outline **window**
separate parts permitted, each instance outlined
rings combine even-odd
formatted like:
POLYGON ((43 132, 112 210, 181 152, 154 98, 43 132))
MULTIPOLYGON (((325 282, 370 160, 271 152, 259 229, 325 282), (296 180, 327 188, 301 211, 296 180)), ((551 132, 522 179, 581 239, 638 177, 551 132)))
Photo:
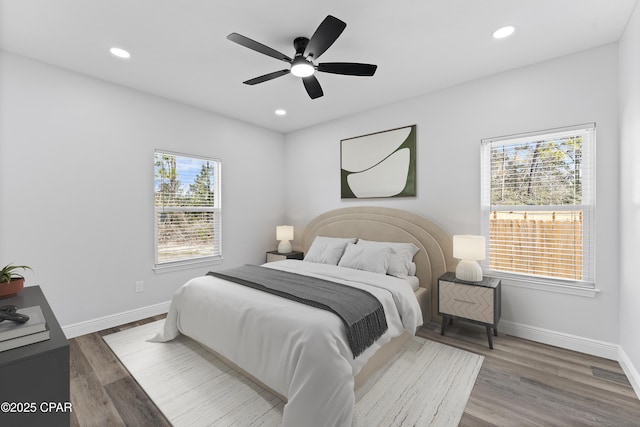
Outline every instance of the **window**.
POLYGON ((198 262, 210 262, 222 259, 221 244, 221 193, 220 188, 221 162, 216 159, 197 157, 163 151, 155 151, 155 162, 154 194, 155 202, 155 269, 170 268, 198 262))
POLYGON ((587 288, 595 288, 594 254, 595 250, 595 124, 483 140, 481 146, 482 227, 488 246, 488 256, 484 266, 488 274, 531 282, 587 288))

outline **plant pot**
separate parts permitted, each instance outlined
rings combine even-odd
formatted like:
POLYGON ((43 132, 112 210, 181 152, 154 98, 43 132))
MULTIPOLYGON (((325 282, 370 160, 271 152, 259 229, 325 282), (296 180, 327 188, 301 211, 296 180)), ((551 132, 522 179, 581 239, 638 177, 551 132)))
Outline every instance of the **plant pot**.
POLYGON ((16 295, 23 290, 24 286, 24 277, 15 277, 9 282, 0 283, 0 299, 5 298, 11 297, 16 295))

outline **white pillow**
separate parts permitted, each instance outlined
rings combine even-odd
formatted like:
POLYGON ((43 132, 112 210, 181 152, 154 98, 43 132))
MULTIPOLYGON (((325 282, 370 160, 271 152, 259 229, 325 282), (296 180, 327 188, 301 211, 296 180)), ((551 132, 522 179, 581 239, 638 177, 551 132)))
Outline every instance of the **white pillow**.
POLYGON ((391 253, 391 249, 387 247, 381 247, 360 245, 349 243, 346 248, 344 254, 340 260, 338 265, 340 266, 382 274, 386 274, 388 267, 389 257, 391 253))
POLYGON ((387 274, 398 277, 414 276, 416 272, 416 267, 413 258, 419 249, 415 244, 411 243, 385 242, 371 241, 359 239, 357 244, 360 245, 391 248, 392 252, 389 258, 389 265, 387 274))
POLYGON ((327 264, 337 265, 343 254, 348 243, 355 243, 356 238, 337 238, 321 236, 316 236, 312 244, 304 258, 304 261, 327 264))

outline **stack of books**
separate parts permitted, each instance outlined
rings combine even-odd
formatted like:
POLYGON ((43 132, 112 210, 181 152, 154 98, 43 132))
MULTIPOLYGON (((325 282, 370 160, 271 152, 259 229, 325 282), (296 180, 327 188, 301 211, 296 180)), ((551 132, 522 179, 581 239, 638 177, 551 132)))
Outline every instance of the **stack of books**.
POLYGON ((0 321, 0 352, 47 340, 50 338, 49 330, 42 312, 40 306, 17 309, 17 313, 28 315, 30 319, 25 323, 19 323, 8 320, 0 321))

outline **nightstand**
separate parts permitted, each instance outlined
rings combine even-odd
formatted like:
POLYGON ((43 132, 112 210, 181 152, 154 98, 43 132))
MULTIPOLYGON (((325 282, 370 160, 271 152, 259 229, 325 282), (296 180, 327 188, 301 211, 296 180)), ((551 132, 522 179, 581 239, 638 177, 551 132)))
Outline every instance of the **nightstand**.
POLYGON ((498 336, 497 327, 501 313, 501 283, 500 279, 485 277, 481 282, 469 282, 456 279, 455 273, 449 272, 441 276, 438 280, 438 314, 442 315, 442 322, 441 335, 445 334, 447 323, 454 318, 458 318, 480 324, 485 325, 490 349, 494 349, 492 335, 498 336))
POLYGON ((266 263, 270 262, 279 261, 287 259, 293 259, 302 260, 304 257, 304 253, 300 251, 293 251, 289 253, 280 253, 276 250, 277 251, 270 251, 266 253, 266 263))

